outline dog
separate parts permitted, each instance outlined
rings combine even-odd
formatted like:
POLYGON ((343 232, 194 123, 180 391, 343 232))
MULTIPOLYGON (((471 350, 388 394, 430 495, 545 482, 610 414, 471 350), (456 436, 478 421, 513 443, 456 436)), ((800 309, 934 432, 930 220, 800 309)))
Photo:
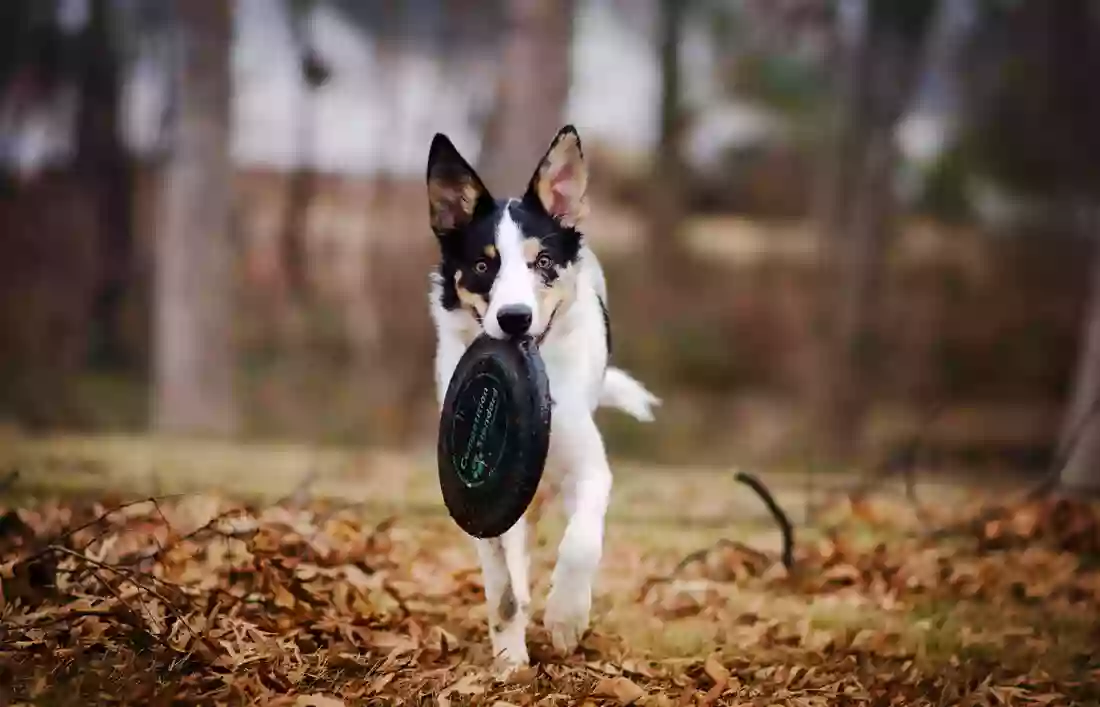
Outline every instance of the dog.
MULTIPOLYGON (((578 131, 568 124, 557 133, 536 168, 521 198, 495 199, 446 135, 436 134, 428 151, 427 186, 431 227, 438 241, 440 260, 430 279, 430 312, 437 336, 435 375, 440 409, 455 367, 470 343, 482 332, 497 339, 529 335, 536 340, 546 368, 553 405, 550 447, 543 479, 560 495, 568 520, 558 551, 543 619, 557 653, 573 652, 589 625, 593 584, 602 556, 605 517, 613 480, 600 433, 592 417, 598 406, 617 408, 644 422, 652 421, 660 400, 622 369, 608 366, 612 347, 606 284, 601 267, 579 228, 586 213, 587 170, 578 131)), ((494 664, 504 674, 529 662, 526 637, 530 605, 526 515, 500 537, 475 541, 483 575, 494 664)))

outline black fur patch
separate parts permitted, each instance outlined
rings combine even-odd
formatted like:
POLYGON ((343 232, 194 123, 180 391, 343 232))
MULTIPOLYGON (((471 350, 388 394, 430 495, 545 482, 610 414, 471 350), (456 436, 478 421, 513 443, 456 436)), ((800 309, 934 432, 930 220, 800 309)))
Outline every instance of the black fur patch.
POLYGON ((499 610, 499 618, 502 624, 509 624, 515 617, 519 608, 512 584, 509 582, 505 588, 500 601, 499 610))
POLYGON ((605 338, 608 362, 610 361, 612 352, 612 338, 609 311, 603 298, 597 294, 596 297, 602 312, 605 329, 605 338))
POLYGON ((540 274, 545 284, 550 286, 558 277, 559 269, 575 263, 579 255, 581 244, 581 234, 575 229, 562 227, 557 221, 547 214, 538 200, 529 194, 521 200, 513 202, 509 209, 510 215, 525 238, 538 238, 541 243, 541 252, 549 257, 552 267, 540 269, 540 274))
POLYGON ((508 205, 503 201, 494 201, 492 206, 479 211, 468 226, 451 231, 439 238, 441 256, 439 271, 442 278, 442 306, 449 311, 461 306, 457 293, 458 284, 472 293, 488 297, 500 265, 500 258, 496 248, 496 227, 508 205), (456 273, 461 275, 456 284, 456 273))

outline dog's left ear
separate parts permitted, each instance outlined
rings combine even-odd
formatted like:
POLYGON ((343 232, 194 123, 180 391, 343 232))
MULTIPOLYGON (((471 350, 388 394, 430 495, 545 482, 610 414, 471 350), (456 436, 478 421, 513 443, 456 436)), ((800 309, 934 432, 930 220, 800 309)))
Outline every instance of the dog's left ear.
POLYGON ((567 125, 558 132, 531 179, 525 198, 536 202, 564 227, 575 228, 587 213, 586 195, 588 174, 578 133, 573 125, 567 125))

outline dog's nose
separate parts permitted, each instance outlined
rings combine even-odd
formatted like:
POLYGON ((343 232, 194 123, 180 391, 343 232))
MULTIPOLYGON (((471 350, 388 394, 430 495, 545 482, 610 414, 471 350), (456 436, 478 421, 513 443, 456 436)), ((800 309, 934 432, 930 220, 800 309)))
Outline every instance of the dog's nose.
POLYGON ((502 331, 509 336, 520 336, 528 332, 532 322, 532 311, 530 307, 520 304, 502 306, 497 315, 497 321, 502 331))

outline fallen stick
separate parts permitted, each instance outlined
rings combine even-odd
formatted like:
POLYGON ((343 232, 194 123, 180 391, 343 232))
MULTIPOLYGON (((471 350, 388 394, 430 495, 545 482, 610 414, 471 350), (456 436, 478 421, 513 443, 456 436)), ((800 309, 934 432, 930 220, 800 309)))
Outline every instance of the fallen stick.
MULTIPOLYGON (((783 540, 781 559, 783 565, 790 572, 794 565, 794 531, 792 523, 763 482, 754 476, 745 472, 738 472, 735 476, 736 480, 748 486, 762 499, 781 531, 783 540)), ((712 545, 690 553, 681 560, 667 576, 649 578, 641 587, 640 600, 644 601, 653 587, 674 581, 683 570, 694 562, 705 560, 709 553, 718 548, 729 547, 763 558, 766 554, 748 547, 742 543, 723 538, 712 545)))
POLYGON ((14 469, 6 474, 0 481, 0 494, 7 493, 15 484, 18 480, 21 472, 17 469, 14 469))
POLYGON ((794 531, 792 523, 787 515, 778 504, 774 497, 764 484, 756 477, 745 472, 738 472, 735 476, 736 480, 750 487, 762 499, 781 531, 783 539, 782 560, 783 564, 787 570, 791 570, 794 564, 794 531))

